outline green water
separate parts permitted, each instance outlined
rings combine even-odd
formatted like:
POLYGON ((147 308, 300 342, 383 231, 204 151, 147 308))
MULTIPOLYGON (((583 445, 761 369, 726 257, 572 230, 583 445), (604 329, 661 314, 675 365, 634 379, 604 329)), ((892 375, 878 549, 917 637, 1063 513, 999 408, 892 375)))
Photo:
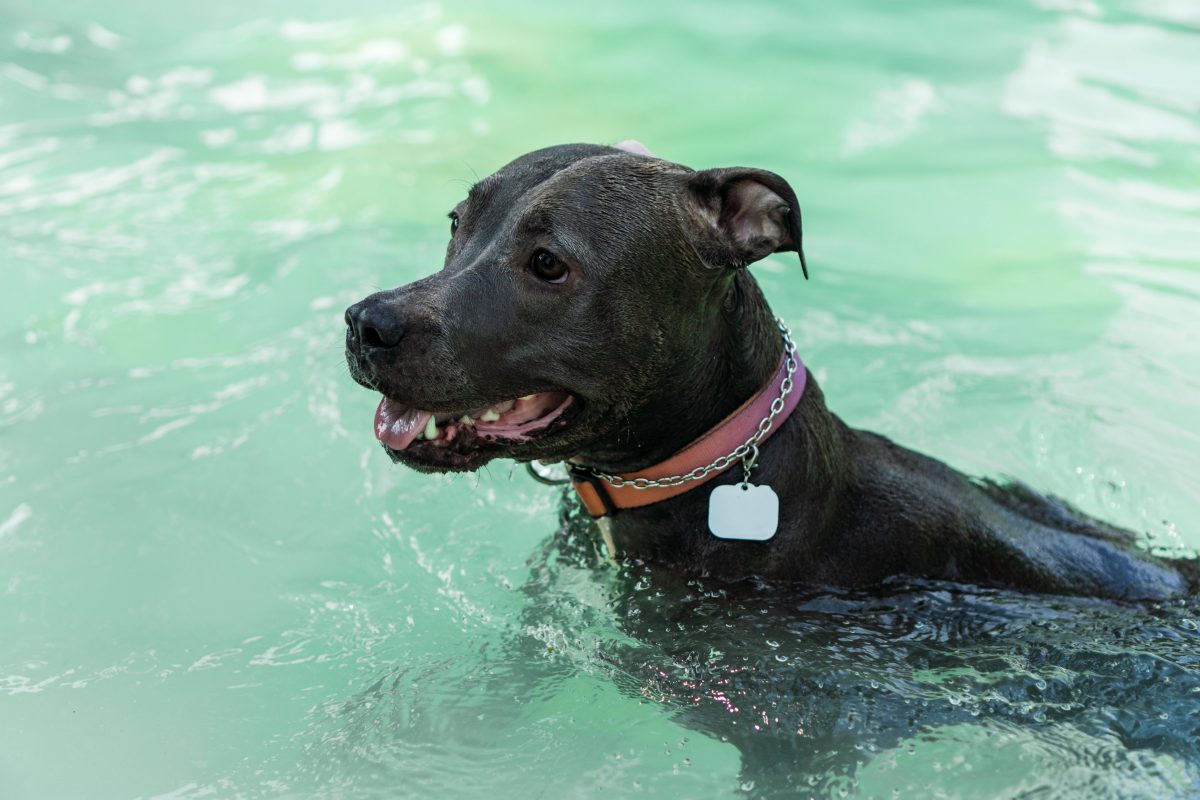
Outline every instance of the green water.
POLYGON ((558 496, 503 462, 476 476, 428 477, 394 468, 371 436, 375 398, 349 381, 342 357, 342 308, 369 292, 412 280, 440 266, 450 209, 473 179, 540 145, 637 137, 661 155, 694 166, 755 165, 786 175, 802 200, 812 281, 804 284, 792 259, 772 259, 754 269, 839 415, 975 473, 1016 475, 1175 551, 1200 549, 1200 11, 1188 0, 1037 0, 1027 3, 705 3, 505 4, 250 0, 179 4, 108 0, 0 0, 0 798, 795 796, 931 797, 1074 796, 1188 797, 1200 794, 1200 644, 1194 607, 1143 608, 911 586, 891 597, 803 594, 770 605, 631 565, 618 570, 595 561, 584 525, 559 526, 558 496))

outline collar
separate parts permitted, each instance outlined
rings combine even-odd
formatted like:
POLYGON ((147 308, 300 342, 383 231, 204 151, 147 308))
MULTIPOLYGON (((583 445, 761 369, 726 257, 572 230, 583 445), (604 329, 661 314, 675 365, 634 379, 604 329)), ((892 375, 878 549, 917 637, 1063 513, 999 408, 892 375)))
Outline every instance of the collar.
MULTIPOLYGON (((675 475, 682 475, 704 467, 720 457, 731 452, 754 434, 759 424, 770 412, 772 403, 779 396, 786 373, 786 351, 781 357, 774 378, 741 406, 700 437, 666 460, 642 470, 618 475, 625 481, 631 482, 639 479, 656 480, 675 475)), ((597 518, 615 514, 622 510, 652 505, 688 492, 721 474, 739 461, 733 460, 723 468, 714 470, 703 477, 675 485, 640 489, 628 484, 613 487, 581 465, 572 465, 569 471, 572 484, 590 515, 597 518)), ((759 445, 780 429, 797 406, 804 392, 807 374, 803 363, 797 354, 793 389, 784 400, 784 407, 759 445)))

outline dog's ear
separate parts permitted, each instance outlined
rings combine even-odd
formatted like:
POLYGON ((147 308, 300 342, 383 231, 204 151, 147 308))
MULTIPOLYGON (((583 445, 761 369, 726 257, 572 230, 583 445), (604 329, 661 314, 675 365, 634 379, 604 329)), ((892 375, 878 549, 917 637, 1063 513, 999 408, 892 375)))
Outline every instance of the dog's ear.
POLYGON ((695 231, 692 240, 697 253, 710 268, 743 267, 775 252, 793 251, 798 253, 805 278, 809 276, 802 248, 801 211, 794 193, 787 181, 772 172, 759 169, 737 167, 705 170, 688 176, 685 206, 695 231))

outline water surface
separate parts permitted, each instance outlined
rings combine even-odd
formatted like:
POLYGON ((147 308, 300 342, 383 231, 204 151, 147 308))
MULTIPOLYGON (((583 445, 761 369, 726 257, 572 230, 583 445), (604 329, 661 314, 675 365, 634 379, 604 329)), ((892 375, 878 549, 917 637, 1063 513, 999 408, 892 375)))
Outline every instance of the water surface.
POLYGON ((815 593, 691 582, 638 565, 607 566, 578 520, 560 529, 559 497, 502 462, 475 476, 429 477, 393 468, 370 435, 374 398, 348 380, 341 353, 341 309, 368 292, 414 279, 440 266, 450 209, 471 181, 536 146, 637 137, 664 156, 693 166, 754 165, 791 179, 803 204, 811 282, 785 257, 754 268, 839 415, 977 474, 1013 475, 1145 535, 1147 546, 1173 552, 1200 549, 1200 347, 1200 18, 1191 2, 1040 0, 1024 4, 702 3, 687 9, 621 0, 593 9, 538 4, 214 1, 192 6, 85 0, 0 1, 0 716, 0 794, 7 798, 775 796, 813 795, 1190 797, 1200 793, 1200 646, 1194 606, 1139 607, 922 584, 874 594, 815 593))

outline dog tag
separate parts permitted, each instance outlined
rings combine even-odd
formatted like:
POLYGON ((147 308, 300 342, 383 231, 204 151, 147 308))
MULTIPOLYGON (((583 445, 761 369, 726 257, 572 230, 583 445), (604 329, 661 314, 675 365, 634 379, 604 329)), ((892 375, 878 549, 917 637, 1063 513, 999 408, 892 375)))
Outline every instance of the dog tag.
POLYGON ((764 541, 771 539, 777 532, 779 512, 779 498, 770 486, 758 486, 746 482, 715 487, 710 495, 708 522, 711 533, 719 538, 735 540, 764 541))

